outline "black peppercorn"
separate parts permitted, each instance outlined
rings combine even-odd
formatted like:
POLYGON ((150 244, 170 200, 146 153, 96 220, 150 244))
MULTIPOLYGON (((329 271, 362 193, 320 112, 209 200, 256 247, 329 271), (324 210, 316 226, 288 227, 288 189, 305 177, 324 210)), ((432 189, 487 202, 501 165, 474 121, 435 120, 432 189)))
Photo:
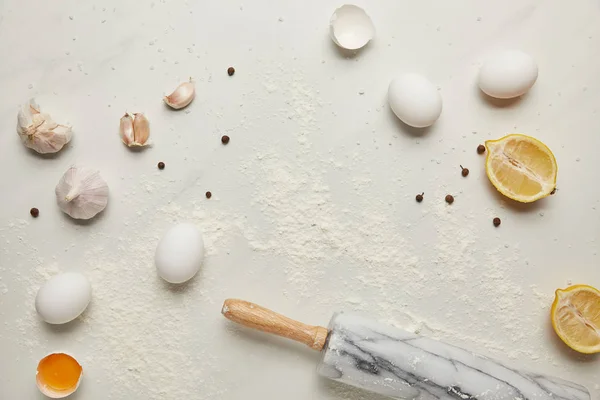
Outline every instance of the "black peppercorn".
POLYGON ((463 177, 467 177, 469 174, 469 169, 467 168, 462 167, 462 165, 460 165, 462 171, 461 172, 461 173, 463 177))
POLYGON ((30 213, 32 217, 37 218, 39 215, 39 209, 38 209, 34 207, 35 208, 31 208, 30 213))
POLYGON ((165 163, 163 162, 159 162, 158 165, 157 165, 160 170, 163 170, 165 167, 165 163))
POLYGON ((420 203, 421 202, 423 201, 424 197, 424 193, 420 193, 422 194, 417 194, 416 197, 416 201, 420 203))
POLYGON ((229 67, 227 70, 228 75, 230 76, 234 75, 235 71, 236 70, 232 67, 229 67))
POLYGON ((452 204, 454 201, 454 197, 452 195, 448 194, 447 196, 446 194, 445 200, 448 204, 452 204))
POLYGON ((493 220, 493 224, 496 228, 497 227, 501 224, 501 219, 497 217, 496 216, 493 220))
POLYGON ((480 146, 479 144, 477 148, 477 152, 478 154, 482 154, 484 153, 486 149, 485 146, 480 144, 480 146))
POLYGON ((210 199, 212 197, 212 193, 209 191, 207 191, 205 195, 207 199, 210 199))
POLYGON ((222 135, 221 141, 224 145, 228 144, 230 140, 230 137, 226 135, 224 135, 223 137, 222 135))

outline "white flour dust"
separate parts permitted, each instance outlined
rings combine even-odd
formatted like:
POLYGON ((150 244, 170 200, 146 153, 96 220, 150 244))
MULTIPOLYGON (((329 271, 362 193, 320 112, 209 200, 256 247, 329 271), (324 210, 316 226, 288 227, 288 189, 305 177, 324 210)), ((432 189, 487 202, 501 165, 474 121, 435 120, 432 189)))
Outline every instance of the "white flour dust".
MULTIPOLYGON (((365 150, 349 152, 348 158, 340 159, 328 149, 316 147, 310 137, 320 134, 319 120, 325 104, 317 92, 297 74, 288 82, 274 74, 263 82, 268 93, 285 90, 287 107, 277 112, 293 125, 294 136, 285 151, 276 143, 253 149, 241 158, 237 170, 249 188, 248 209, 253 211, 250 217, 224 205, 207 207, 199 187, 177 186, 183 182, 165 182, 153 176, 136 177, 122 200, 134 213, 123 222, 114 236, 91 232, 81 259, 81 268, 93 283, 93 304, 77 322, 82 324, 86 345, 84 362, 110 378, 109 399, 122 399, 124 394, 136 394, 147 400, 186 398, 193 392, 205 399, 222 397, 227 390, 220 377, 219 353, 212 348, 219 312, 224 279, 214 261, 227 252, 231 243, 247 246, 249 252, 282 262, 279 272, 286 277, 281 289, 316 310, 334 310, 339 307, 376 316, 409 330, 449 340, 513 359, 523 358, 551 364, 555 362, 540 342, 534 347, 523 345, 541 336, 546 327, 534 322, 541 309, 545 314, 553 297, 523 283, 513 266, 522 264, 519 247, 512 245, 508 252, 503 242, 482 251, 476 238, 481 234, 470 212, 458 214, 460 196, 452 207, 441 201, 446 192, 427 193, 424 204, 410 204, 409 211, 373 199, 374 180, 368 169, 346 183, 354 198, 352 203, 335 194, 335 174, 363 161, 365 150), (155 275, 153 259, 155 246, 166 226, 181 220, 192 220, 203 230, 207 252, 205 265, 197 278, 180 287, 167 284, 155 275), (428 224, 432 233, 425 244, 414 240, 420 223, 428 224), (535 314, 519 312, 523 302, 536 302, 535 314), (411 212, 414 220, 408 224, 398 212, 411 212), (500 338, 491 335, 500 325, 505 332, 500 338), (199 350, 191 355, 190 346, 199 350)), ((35 247, 25 247, 23 258, 35 266, 35 272, 18 274, 17 279, 32 299, 41 283, 61 270, 55 262, 38 259, 35 247)), ((25 307, 26 316, 17 319, 14 334, 26 338, 19 343, 27 353, 39 353, 40 323, 31 307, 25 307)), ((28 223, 16 222, 1 238, 18 237, 22 242, 28 223)), ((344 387, 331 385, 336 398, 362 398, 344 387)), ((0 293, 11 289, 0 279, 0 293)))
MULTIPOLYGON (((92 375, 95 368, 110 378, 111 384, 106 390, 111 399, 122 399, 124 395, 138 394, 146 399, 183 398, 194 392, 210 397, 220 397, 227 389, 215 383, 212 376, 201 376, 193 371, 205 369, 215 370, 215 355, 207 349, 191 355, 189 349, 194 343, 208 341, 196 324, 189 321, 195 311, 194 304, 213 304, 212 298, 207 296, 213 285, 211 277, 206 275, 179 286, 169 284, 159 279, 154 270, 154 249, 162 232, 158 229, 147 230, 142 227, 160 225, 158 221, 181 220, 184 213, 176 204, 168 204, 141 218, 124 221, 121 235, 115 238, 94 233, 91 241, 97 244, 89 248, 83 255, 86 264, 81 269, 93 284, 93 299, 89 309, 73 323, 83 328, 77 335, 92 344, 77 353, 87 375, 92 375)), ((40 350, 39 338, 44 336, 44 331, 32 305, 38 288, 51 277, 64 270, 56 262, 36 261, 35 250, 25 256, 36 263, 32 274, 20 274, 18 280, 26 289, 32 304, 24 308, 25 316, 16 320, 15 336, 21 338, 18 344, 30 353, 38 354, 40 350)), ((222 237, 221 226, 214 222, 219 219, 198 210, 193 212, 193 219, 203 231, 207 250, 207 260, 220 246, 219 241, 222 237)), ((134 203, 136 196, 127 196, 132 205, 143 206, 134 203)), ((144 182, 139 188, 148 190, 150 183, 144 182)))

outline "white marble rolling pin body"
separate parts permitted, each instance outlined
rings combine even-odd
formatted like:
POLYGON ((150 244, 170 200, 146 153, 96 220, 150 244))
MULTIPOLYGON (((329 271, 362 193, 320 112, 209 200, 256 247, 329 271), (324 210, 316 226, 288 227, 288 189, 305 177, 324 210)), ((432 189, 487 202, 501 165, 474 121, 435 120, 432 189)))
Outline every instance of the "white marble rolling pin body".
POLYGON ((334 315, 328 328, 303 324, 252 303, 228 298, 224 304, 222 312, 228 319, 246 326, 301 342, 316 350, 322 351, 322 359, 318 367, 319 375, 392 398, 411 400, 589 400, 591 396, 586 388, 578 384, 551 377, 514 370, 498 362, 451 345, 416 335, 366 318, 340 313, 334 315))
POLYGON ((514 370, 495 361, 472 353, 463 349, 411 333, 369 319, 337 312, 330 322, 329 335, 318 370, 319 374, 328 378, 366 389, 389 397, 402 399, 431 400, 442 399, 521 400, 590 400, 590 395, 585 387, 556 378, 514 370))

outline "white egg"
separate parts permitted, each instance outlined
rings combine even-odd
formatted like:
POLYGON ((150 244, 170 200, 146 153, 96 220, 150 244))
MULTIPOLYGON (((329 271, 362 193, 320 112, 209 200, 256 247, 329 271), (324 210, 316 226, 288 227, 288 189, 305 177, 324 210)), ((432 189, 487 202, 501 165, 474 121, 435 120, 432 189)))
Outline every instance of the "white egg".
POLYGON ((375 34, 375 28, 371 19, 363 9, 354 5, 346 4, 335 10, 330 20, 330 35, 333 41, 340 47, 349 50, 357 50, 368 44, 373 38, 375 34))
POLYGON ((518 50, 504 50, 495 52, 488 57, 482 66, 479 73, 478 84, 481 90, 488 95, 495 98, 506 99, 517 97, 526 93, 536 82, 538 75, 538 68, 536 62, 530 55, 518 50))
POLYGON ((204 252, 204 244, 201 232, 192 223, 183 223, 173 227, 168 230, 158 244, 155 255, 155 262, 159 275, 168 282, 173 283, 182 283, 192 278, 199 270, 203 260, 204 252))
POLYGON ((35 301, 35 306, 38 313, 45 322, 52 324, 63 324, 71 321, 78 317, 87 307, 91 299, 92 290, 91 285, 87 278, 82 274, 75 272, 66 272, 53 277, 44 284, 38 291, 35 301))
POLYGON ((436 87, 426 78, 418 74, 409 73, 392 80, 388 89, 388 101, 392 110, 401 121, 413 127, 422 128, 432 125, 439 117, 442 111, 442 99, 436 87))

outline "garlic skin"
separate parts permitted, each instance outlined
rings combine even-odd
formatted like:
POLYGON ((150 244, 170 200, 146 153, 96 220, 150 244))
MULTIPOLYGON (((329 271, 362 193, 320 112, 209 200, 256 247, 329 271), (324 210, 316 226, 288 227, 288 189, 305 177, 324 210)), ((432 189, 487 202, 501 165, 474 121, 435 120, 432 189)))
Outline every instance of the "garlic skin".
POLYGON ((90 219, 105 209, 108 201, 108 187, 106 183, 100 176, 98 171, 86 167, 72 166, 65 173, 57 185, 55 190, 57 202, 61 210, 73 218, 78 219, 90 219))
POLYGON ((17 132, 26 146, 42 154, 55 153, 62 149, 72 138, 71 126, 57 124, 47 113, 41 113, 39 105, 32 98, 28 103, 23 105, 19 111, 18 116, 17 132))
POLYGON ((190 80, 189 82, 185 82, 181 84, 169 95, 164 97, 164 102, 168 105, 174 109, 181 109, 185 107, 191 103, 195 96, 195 84, 190 80))

